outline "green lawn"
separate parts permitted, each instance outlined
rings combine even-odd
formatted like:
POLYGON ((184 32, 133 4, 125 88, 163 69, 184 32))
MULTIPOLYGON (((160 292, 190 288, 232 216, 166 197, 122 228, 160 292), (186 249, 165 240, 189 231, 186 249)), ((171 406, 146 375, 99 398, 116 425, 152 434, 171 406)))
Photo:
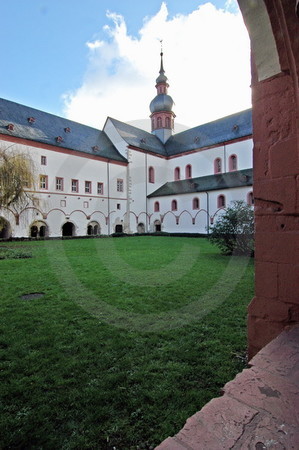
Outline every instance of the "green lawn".
POLYGON ((16 254, 33 255, 28 259, 1 259, 0 380, 0 449, 150 449, 167 437, 176 433, 184 424, 186 420, 214 396, 218 396, 220 388, 243 368, 246 349, 246 308, 253 295, 253 261, 247 258, 222 256, 205 238, 146 237, 87 239, 5 243, 0 244, 0 252, 16 254), (44 297, 27 300, 21 296, 29 293, 44 293, 44 297))

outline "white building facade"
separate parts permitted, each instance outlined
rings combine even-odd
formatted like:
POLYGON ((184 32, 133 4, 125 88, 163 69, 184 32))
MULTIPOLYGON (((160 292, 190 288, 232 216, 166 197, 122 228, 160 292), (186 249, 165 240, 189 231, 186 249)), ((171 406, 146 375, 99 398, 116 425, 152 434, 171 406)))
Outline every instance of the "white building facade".
POLYGON ((175 233, 207 233, 207 228, 232 200, 242 200, 252 205, 252 134, 251 109, 175 134, 173 132, 175 115, 172 110, 173 100, 168 94, 168 85, 163 66, 162 53, 160 73, 156 81, 157 94, 150 104, 152 127, 151 133, 111 118, 107 119, 102 131, 16 103, 0 98, 0 148, 29 154, 34 162, 36 183, 27 187, 28 202, 21 207, 12 206, 0 210, 0 215, 7 222, 0 237, 60 237, 65 236, 108 235, 119 232, 130 233, 151 233, 161 231, 175 233))

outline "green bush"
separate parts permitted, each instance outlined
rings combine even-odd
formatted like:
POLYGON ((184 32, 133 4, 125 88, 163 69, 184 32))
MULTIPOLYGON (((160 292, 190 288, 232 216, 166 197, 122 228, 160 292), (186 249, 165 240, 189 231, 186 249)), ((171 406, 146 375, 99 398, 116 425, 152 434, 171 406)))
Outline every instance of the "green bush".
POLYGON ((210 237, 211 242, 217 246, 221 250, 222 254, 229 255, 253 255, 254 247, 254 213, 252 208, 242 201, 234 201, 231 206, 226 209, 225 213, 220 216, 216 222, 210 229, 211 232, 210 237))
POLYGON ((31 258, 32 256, 31 252, 29 252, 25 250, 7 248, 3 247, 4 248, 0 248, 0 260, 7 259, 22 259, 31 258))

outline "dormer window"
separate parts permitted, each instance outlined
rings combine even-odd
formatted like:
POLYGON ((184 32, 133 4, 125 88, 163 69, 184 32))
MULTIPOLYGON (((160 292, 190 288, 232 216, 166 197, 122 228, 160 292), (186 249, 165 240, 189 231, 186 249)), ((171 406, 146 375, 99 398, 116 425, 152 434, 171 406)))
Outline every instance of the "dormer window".
POLYGON ((64 131, 67 133, 70 133, 71 131, 70 127, 66 127, 65 129, 64 127, 64 131))
POLYGON ((56 142, 59 143, 63 142, 63 138, 61 136, 57 136, 56 138, 56 142))
POLYGON ((10 131, 13 131, 14 129, 14 124, 11 123, 7 125, 7 129, 10 131))
POLYGON ((28 119, 28 123, 32 124, 35 123, 36 119, 33 117, 28 117, 27 121, 28 119))
POLYGON ((93 152, 98 152, 99 151, 99 147, 96 145, 92 147, 93 152))

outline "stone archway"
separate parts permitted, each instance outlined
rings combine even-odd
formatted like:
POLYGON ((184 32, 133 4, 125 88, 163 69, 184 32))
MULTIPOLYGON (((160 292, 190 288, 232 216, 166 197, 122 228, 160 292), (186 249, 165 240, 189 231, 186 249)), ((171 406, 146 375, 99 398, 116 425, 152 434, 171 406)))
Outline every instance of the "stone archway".
POLYGON ((145 227, 144 223, 139 223, 137 227, 137 233, 140 234, 144 234, 145 232, 145 227))
POLYGON ((95 236, 100 235, 101 231, 101 229, 100 225, 97 221, 93 221, 89 223, 87 227, 87 235, 90 236, 95 236))
POLYGON ((253 110, 254 172, 255 236, 255 297, 250 304, 248 312, 248 327, 249 359, 280 333, 286 325, 299 323, 299 304, 298 299, 299 281, 299 253, 296 244, 298 237, 298 222, 299 208, 296 191, 298 179, 299 89, 299 35, 298 2, 294 0, 254 0, 237 0, 250 36, 252 52, 252 96, 253 110))
POLYGON ((62 236, 64 237, 68 237, 75 236, 75 226, 73 222, 69 222, 69 221, 65 223, 64 224, 62 227, 62 236))
POLYGON ((2 217, 0 217, 0 239, 9 239, 11 236, 11 226, 9 222, 5 219, 2 217))
POLYGON ((43 238, 48 236, 49 234, 48 226, 45 222, 41 221, 36 221, 32 223, 30 227, 29 236, 33 238, 43 238))
POLYGON ((154 232, 161 232, 162 228, 161 227, 161 222, 158 220, 157 219, 154 223, 154 232))

